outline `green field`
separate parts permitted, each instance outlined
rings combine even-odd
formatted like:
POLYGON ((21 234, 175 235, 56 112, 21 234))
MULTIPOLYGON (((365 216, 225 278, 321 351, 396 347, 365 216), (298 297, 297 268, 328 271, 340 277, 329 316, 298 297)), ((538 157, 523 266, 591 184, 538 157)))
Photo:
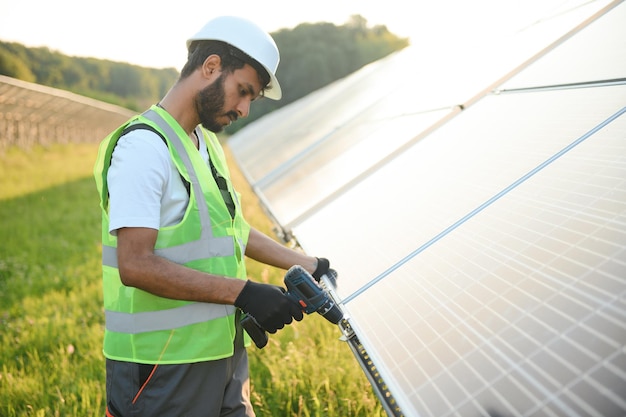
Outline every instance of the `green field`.
MULTIPOLYGON (((97 195, 91 173, 98 146, 81 144, 23 150, 11 149, 0 155, 0 352, 0 417, 27 416, 104 416, 104 360, 101 350, 103 323, 100 265, 100 215, 97 195)), ((270 343, 262 350, 250 348, 252 394, 257 416, 356 416, 373 417, 386 415, 346 343, 339 340, 340 330, 314 314, 270 337, 270 343)), ((271 234, 271 225, 240 173, 234 170, 233 175, 236 186, 242 193, 247 219, 257 228, 271 234)), ((255 279, 280 284, 284 273, 250 261, 248 265, 249 275, 255 279)))

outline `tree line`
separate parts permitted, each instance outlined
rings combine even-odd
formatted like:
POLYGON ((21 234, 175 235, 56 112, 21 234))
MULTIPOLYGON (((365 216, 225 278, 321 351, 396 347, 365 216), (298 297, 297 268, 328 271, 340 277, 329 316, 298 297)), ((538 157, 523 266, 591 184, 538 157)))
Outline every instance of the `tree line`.
MULTIPOLYGON (((286 105, 330 83, 346 76, 367 64, 373 62, 407 46, 409 41, 392 33, 383 25, 369 27, 363 17, 354 14, 345 24, 339 26, 329 23, 304 23, 290 29, 282 29, 272 34, 281 53, 281 61, 277 73, 284 94, 280 101, 261 100, 252 107, 250 116, 230 126, 228 133, 232 133, 266 113, 286 105)), ((85 57, 68 56, 44 47, 29 48, 17 43, 0 41, 0 74, 26 81, 61 89, 138 111, 155 102, 162 97, 178 78, 179 72, 174 68, 149 68, 121 62, 85 57)))

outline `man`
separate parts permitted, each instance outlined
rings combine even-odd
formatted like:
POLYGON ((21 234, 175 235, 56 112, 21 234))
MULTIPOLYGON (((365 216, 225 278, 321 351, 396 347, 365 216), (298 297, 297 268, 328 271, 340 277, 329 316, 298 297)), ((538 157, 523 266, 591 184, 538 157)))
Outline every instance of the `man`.
POLYGON ((224 16, 210 20, 188 43, 188 59, 177 82, 159 103, 119 128, 103 141, 94 171, 103 213, 103 287, 104 291, 107 416, 254 416, 249 397, 248 361, 245 347, 251 343, 240 324, 241 315, 248 312, 268 332, 273 333, 303 316, 300 306, 285 295, 283 288, 247 280, 244 256, 284 270, 299 264, 318 279, 329 270, 329 260, 309 256, 281 245, 248 225, 243 217, 238 195, 232 186, 223 152, 214 133, 238 118, 247 116, 251 102, 261 96, 280 100, 281 90, 275 75, 279 60, 279 52, 272 38, 252 22, 240 18, 224 16))

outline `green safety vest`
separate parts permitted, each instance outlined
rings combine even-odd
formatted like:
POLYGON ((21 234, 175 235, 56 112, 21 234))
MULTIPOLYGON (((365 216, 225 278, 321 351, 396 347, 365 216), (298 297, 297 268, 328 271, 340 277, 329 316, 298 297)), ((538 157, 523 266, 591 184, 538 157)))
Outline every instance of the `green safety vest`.
MULTIPOLYGON (((225 178, 235 204, 235 212, 232 218, 211 171, 180 125, 163 109, 153 106, 142 115, 134 117, 111 134, 101 143, 94 171, 102 212, 102 248, 103 290, 105 316, 104 355, 110 359, 143 363, 175 364, 219 359, 231 356, 234 348, 236 307, 229 305, 182 301, 163 298, 139 289, 122 285, 117 264, 117 238, 109 233, 107 173, 110 166, 113 149, 125 128, 136 123, 144 123, 157 130, 166 141, 170 155, 180 174, 190 185, 190 200, 183 218, 178 225, 160 228, 155 246, 155 254, 194 269, 218 275, 247 279, 244 257, 250 227, 243 217, 238 195, 232 187, 223 151, 215 135, 201 128, 196 129, 204 135, 210 158, 218 172, 225 178)), ((244 333, 246 347, 250 344, 250 338, 244 333)))

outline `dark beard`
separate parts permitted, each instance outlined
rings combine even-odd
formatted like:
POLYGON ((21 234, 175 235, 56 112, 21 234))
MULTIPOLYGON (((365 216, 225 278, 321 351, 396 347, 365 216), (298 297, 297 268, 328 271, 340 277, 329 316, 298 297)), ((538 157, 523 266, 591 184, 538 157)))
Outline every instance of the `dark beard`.
MULTIPOLYGON (((217 121, 217 118, 224 115, 223 110, 225 102, 224 82, 225 80, 224 73, 222 73, 217 80, 199 92, 196 96, 195 105, 201 125, 208 130, 217 133, 223 131, 223 125, 217 121)), ((227 113, 236 120, 236 114, 227 113)))

